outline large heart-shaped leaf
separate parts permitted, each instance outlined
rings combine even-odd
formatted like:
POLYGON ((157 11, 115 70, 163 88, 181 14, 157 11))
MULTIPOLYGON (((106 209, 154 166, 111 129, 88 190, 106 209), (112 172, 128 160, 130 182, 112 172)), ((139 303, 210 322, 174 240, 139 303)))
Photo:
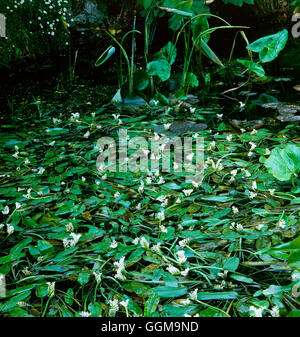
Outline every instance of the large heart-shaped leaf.
POLYGON ((175 46, 172 42, 169 41, 160 51, 154 54, 154 58, 159 59, 163 57, 168 61, 171 66, 175 61, 177 54, 177 50, 175 46))
POLYGON ((259 39, 247 46, 247 49, 251 50, 251 51, 259 53, 259 57, 262 62, 264 63, 272 61, 277 57, 280 52, 285 46, 288 39, 288 31, 285 29, 277 33, 266 36, 259 39))
POLYGON ((268 169, 271 174, 276 178, 281 181, 285 181, 290 180, 293 175, 300 172, 300 146, 295 144, 288 144, 282 149, 276 148, 272 150, 270 157, 266 160, 264 164, 268 169))
POLYGON ((164 59, 161 59, 153 61, 147 64, 147 71, 150 76, 157 76, 163 81, 165 81, 169 79, 171 72, 171 67, 169 63, 169 62, 164 59))

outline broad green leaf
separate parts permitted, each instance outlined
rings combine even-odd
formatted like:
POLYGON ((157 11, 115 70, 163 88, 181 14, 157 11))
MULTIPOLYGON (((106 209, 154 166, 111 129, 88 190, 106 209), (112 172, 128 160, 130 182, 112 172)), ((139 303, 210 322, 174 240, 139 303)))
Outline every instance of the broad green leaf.
POLYGON ((114 46, 109 46, 100 56, 97 60, 95 64, 96 68, 97 67, 101 65, 107 61, 115 52, 115 50, 116 50, 114 46))
POLYGON ((149 294, 155 294, 163 298, 168 298, 179 297, 185 295, 187 292, 187 288, 185 287, 177 287, 163 286, 160 286, 153 288, 148 291, 149 294))
POLYGON ((283 149, 277 148, 273 149, 269 158, 265 161, 264 165, 267 167, 269 172, 276 178, 281 181, 286 181, 291 179, 293 175, 300 172, 300 146, 295 144, 287 144, 283 149))
POLYGON ((208 300, 222 300, 235 299, 238 297, 238 293, 233 291, 228 291, 230 292, 199 292, 197 296, 198 300, 203 300, 201 301, 208 300))
POLYGON ((253 72, 260 77, 266 76, 265 75, 265 71, 262 66, 254 62, 247 60, 243 60, 239 59, 236 61, 242 64, 247 68, 248 68, 250 72, 253 72))
POLYGON ((288 39, 288 31, 285 29, 277 33, 266 36, 259 39, 247 46, 247 49, 251 50, 251 51, 259 53, 259 57, 262 62, 264 63, 272 61, 277 57, 280 52, 285 46, 288 39))
POLYGON ((89 280, 90 274, 88 273, 82 272, 84 273, 79 273, 78 278, 78 282, 82 285, 86 284, 89 280))
POLYGON ((288 259, 288 266, 292 268, 297 269, 299 272, 300 270, 300 248, 299 250, 291 254, 288 259))
POLYGON ((235 280, 240 282, 252 284, 255 283, 253 279, 242 275, 236 274, 231 274, 230 277, 231 278, 235 280))
POLYGON ((173 43, 169 41, 161 50, 154 54, 154 58, 156 59, 165 58, 169 63, 171 65, 174 63, 177 55, 177 50, 174 44, 171 44, 173 43))
POLYGON ((151 317, 151 316, 156 310, 160 299, 158 295, 154 294, 150 296, 145 304, 144 311, 144 316, 147 317, 151 317))
POLYGON ((236 271, 239 265, 239 261, 240 262, 238 257, 231 257, 227 259, 223 267, 225 269, 232 272, 236 271))
POLYGON ((188 72, 187 79, 187 84, 192 87, 197 87, 199 86, 199 82, 196 75, 190 72, 189 74, 188 72))
POLYGON ((169 62, 164 59, 161 59, 153 61, 147 64, 147 71, 150 76, 157 76, 163 81, 164 81, 168 80, 171 74, 171 67, 169 63, 169 62))
POLYGON ((135 72, 133 76, 134 89, 140 91, 146 89, 149 83, 149 77, 146 71, 142 70, 139 70, 135 72))
POLYGON ((139 0, 139 1, 143 6, 146 10, 150 7, 153 1, 154 0, 139 0))
MULTIPOLYGON (((193 41, 197 41, 198 38, 200 34, 204 32, 205 30, 209 29, 209 25, 208 22, 207 17, 203 16, 193 19, 193 20, 191 24, 193 36, 193 41)), ((203 39, 206 43, 208 43, 210 36, 210 34, 208 34, 204 36, 203 39)))

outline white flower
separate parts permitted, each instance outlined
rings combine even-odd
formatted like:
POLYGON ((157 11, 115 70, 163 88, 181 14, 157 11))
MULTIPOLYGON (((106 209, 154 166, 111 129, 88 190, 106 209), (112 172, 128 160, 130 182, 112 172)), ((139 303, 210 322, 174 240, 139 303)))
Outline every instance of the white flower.
POLYGON ((232 206, 232 210, 234 214, 238 214, 239 212, 238 208, 234 206, 232 206))
POLYGON ((46 282, 46 283, 48 286, 48 293, 49 297, 53 297, 55 293, 55 282, 46 282))
POLYGON ((39 167, 39 171, 36 173, 39 175, 43 174, 45 170, 43 167, 39 167))
POLYGON ((68 232, 72 232, 74 229, 73 225, 70 221, 66 226, 65 224, 66 231, 68 232))
POLYGON ((250 191, 249 197, 251 198, 249 199, 252 199, 256 197, 257 195, 257 193, 250 191))
POLYGON ((161 243, 157 243, 157 244, 152 246, 151 249, 152 250, 158 253, 161 253, 160 247, 161 245, 161 243))
POLYGON ((217 118, 221 120, 223 116, 223 114, 217 114, 217 118))
POLYGON ((123 280, 127 279, 126 278, 122 273, 125 269, 125 267, 124 262, 125 258, 124 256, 118 261, 114 262, 114 265, 117 266, 117 269, 115 277, 118 279, 123 280))
POLYGON ((80 114, 78 113, 71 113, 71 121, 73 121, 78 122, 79 120, 80 114))
POLYGON ((64 248, 75 247, 79 240, 81 236, 81 234, 76 234, 72 232, 71 234, 70 232, 70 237, 71 235, 72 239, 66 239, 68 238, 63 239, 63 242, 64 248))
POLYGON ((55 118, 52 119, 52 120, 54 124, 58 124, 61 123, 61 119, 55 118))
POLYGON ((253 152, 249 151, 248 153, 248 157, 251 157, 253 154, 253 152))
POLYGON ((257 308, 253 306, 250 306, 249 310, 253 312, 253 316, 256 317, 262 317, 262 312, 263 314, 264 307, 261 307, 257 308))
POLYGON ((240 101, 239 100, 240 110, 242 110, 245 105, 245 103, 244 103, 240 101))
POLYGON ((233 135, 232 134, 228 134, 230 135, 226 136, 226 140, 230 142, 232 141, 233 135))
POLYGON ((143 248, 148 249, 149 247, 149 243, 146 239, 145 237, 141 237, 140 240, 140 244, 143 248))
POLYGON ((139 240, 138 236, 137 238, 136 238, 131 242, 135 245, 138 245, 139 241, 139 240))
POLYGON ((119 198, 121 194, 119 193, 121 192, 116 192, 114 195, 115 200, 116 199, 119 198))
POLYGON ((5 206, 2 212, 3 215, 5 215, 9 214, 9 210, 10 212, 9 207, 10 206, 5 206))
POLYGON ((114 316, 119 309, 118 301, 117 299, 115 300, 109 300, 110 309, 109 310, 109 316, 114 316))
POLYGON ((3 229, 5 225, 3 224, 4 223, 0 224, 0 230, 2 230, 3 229))
POLYGON ((154 131, 154 137, 153 139, 152 137, 153 141, 158 141, 160 138, 160 136, 156 133, 154 131))
POLYGON ((184 189, 182 192, 183 192, 185 196, 190 196, 193 191, 193 189, 189 189, 189 190, 184 189))
POLYGON ((250 152, 254 150, 256 148, 256 144, 250 141, 249 144, 250 145, 251 145, 249 152, 250 150, 250 152))
POLYGON ((160 231, 166 233, 168 232, 167 228, 163 225, 160 225, 160 231))
POLYGON ((162 196, 157 197, 157 199, 160 203, 161 202, 165 201, 167 197, 164 195, 160 195, 162 196))
POLYGON ((88 317, 92 314, 88 311, 83 311, 78 314, 82 317, 88 317))
POLYGON ((270 195, 273 196, 274 196, 275 189, 269 189, 270 195))
POLYGON ((141 184, 138 189, 138 192, 142 192, 144 189, 144 184, 143 180, 141 180, 141 184))
POLYGON ((238 171, 239 170, 235 169, 231 171, 231 177, 229 181, 230 182, 234 181, 235 179, 236 174, 237 176, 238 171))
POLYGON ((183 250, 179 250, 181 251, 177 251, 176 255, 177 254, 179 264, 181 264, 185 263, 187 259, 185 255, 185 251, 183 250))
POLYGON ((15 205, 16 209, 18 209, 22 207, 22 205, 18 202, 16 202, 15 205))
POLYGON ((157 219, 161 221, 163 221, 165 218, 164 211, 160 211, 162 212, 157 213, 157 219))
POLYGON ((110 245, 110 247, 114 249, 115 248, 119 245, 118 244, 115 240, 113 240, 110 245))
POLYGON ((212 141, 209 145, 207 150, 210 151, 215 149, 216 143, 215 141, 212 141))
POLYGON ((94 275, 97 282, 98 284, 100 282, 102 277, 102 273, 98 272, 94 271, 96 272, 93 272, 93 276, 94 275))
POLYGON ((197 300, 198 289, 196 288, 194 291, 189 294, 189 297, 193 300, 197 300))
POLYGON ((161 184, 165 183, 165 181, 161 175, 159 178, 159 181, 156 183, 161 184))
POLYGON ((13 226, 9 224, 7 224, 7 234, 10 235, 15 231, 13 230, 15 230, 13 226))
POLYGON ((219 272, 217 275, 222 278, 225 279, 226 279, 228 272, 228 270, 224 270, 223 272, 219 272))
POLYGON ((281 219, 277 224, 278 227, 283 228, 285 227, 286 223, 287 222, 283 219, 281 219))
POLYGON ((166 269, 173 275, 180 274, 180 273, 179 269, 170 264, 169 264, 167 268, 166 269))
POLYGON ((195 154, 193 153, 189 153, 191 154, 186 155, 186 159, 188 159, 188 161, 192 161, 193 158, 195 154))
POLYGON ((168 124, 164 124, 164 128, 165 130, 169 130, 169 129, 171 125, 171 123, 166 123, 168 124))
POLYGON ((188 275, 189 269, 190 268, 187 268, 179 274, 183 275, 182 276, 186 277, 188 275))
POLYGON ((194 107, 190 107, 190 112, 193 113, 195 112, 196 108, 194 107))
POLYGON ((178 197, 175 202, 176 203, 181 203, 181 199, 178 197))
POLYGON ((246 131, 246 129, 242 128, 240 129, 241 133, 245 133, 246 131))
POLYGON ((270 155, 271 152, 270 151, 267 147, 265 150, 265 155, 270 155))
POLYGON ((255 190, 257 189, 257 185, 256 181, 252 181, 252 189, 255 190))
POLYGON ((270 311, 271 316, 274 317, 280 317, 280 314, 278 306, 274 306, 270 311))
POLYGON ((181 247, 185 247, 190 241, 191 240, 187 238, 185 239, 184 239, 178 242, 180 243, 178 243, 181 247))
POLYGON ((87 179, 83 176, 82 175, 81 179, 84 183, 86 180, 87 179))
POLYGON ((263 224, 260 224, 256 226, 256 229, 260 231, 264 226, 263 224))
POLYGON ((249 171, 247 170, 245 170, 245 173, 246 177, 251 177, 251 175, 249 171))
POLYGON ((152 183, 152 178, 151 177, 147 177, 146 180, 146 184, 149 185, 152 183))
POLYGON ((129 299, 125 300, 127 301, 121 301, 120 304, 121 305, 126 308, 128 307, 129 299))
POLYGON ((237 232, 238 231, 242 231, 243 230, 243 226, 241 224, 237 224, 236 227, 237 232))
POLYGON ((83 137, 85 138, 89 138, 90 134, 90 133, 88 130, 84 135, 83 137))
POLYGON ((30 164, 30 161, 27 157, 24 162, 26 165, 30 164))
POLYGON ((253 129, 251 133, 251 135, 257 134, 257 130, 255 129, 253 129))

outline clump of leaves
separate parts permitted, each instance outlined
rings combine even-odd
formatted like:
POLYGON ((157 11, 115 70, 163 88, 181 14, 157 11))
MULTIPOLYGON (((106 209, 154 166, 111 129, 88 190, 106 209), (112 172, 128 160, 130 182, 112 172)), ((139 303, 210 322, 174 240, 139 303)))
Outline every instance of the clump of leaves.
POLYGON ((271 174, 276 178, 281 181, 285 181, 289 180, 293 177, 300 172, 300 146, 295 144, 287 144, 284 148, 280 148, 276 147, 276 148, 272 150, 270 157, 265 161, 265 165, 268 169, 271 174))

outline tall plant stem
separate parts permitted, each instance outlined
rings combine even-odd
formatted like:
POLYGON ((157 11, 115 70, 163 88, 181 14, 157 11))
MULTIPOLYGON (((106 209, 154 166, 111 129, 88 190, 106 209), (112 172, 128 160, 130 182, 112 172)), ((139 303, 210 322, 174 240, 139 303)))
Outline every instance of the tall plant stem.
POLYGON ((134 63, 134 58, 135 40, 135 36, 134 32, 136 27, 136 16, 134 16, 133 25, 132 43, 131 58, 131 63, 130 76, 129 93, 131 96, 133 92, 133 81, 134 63))

